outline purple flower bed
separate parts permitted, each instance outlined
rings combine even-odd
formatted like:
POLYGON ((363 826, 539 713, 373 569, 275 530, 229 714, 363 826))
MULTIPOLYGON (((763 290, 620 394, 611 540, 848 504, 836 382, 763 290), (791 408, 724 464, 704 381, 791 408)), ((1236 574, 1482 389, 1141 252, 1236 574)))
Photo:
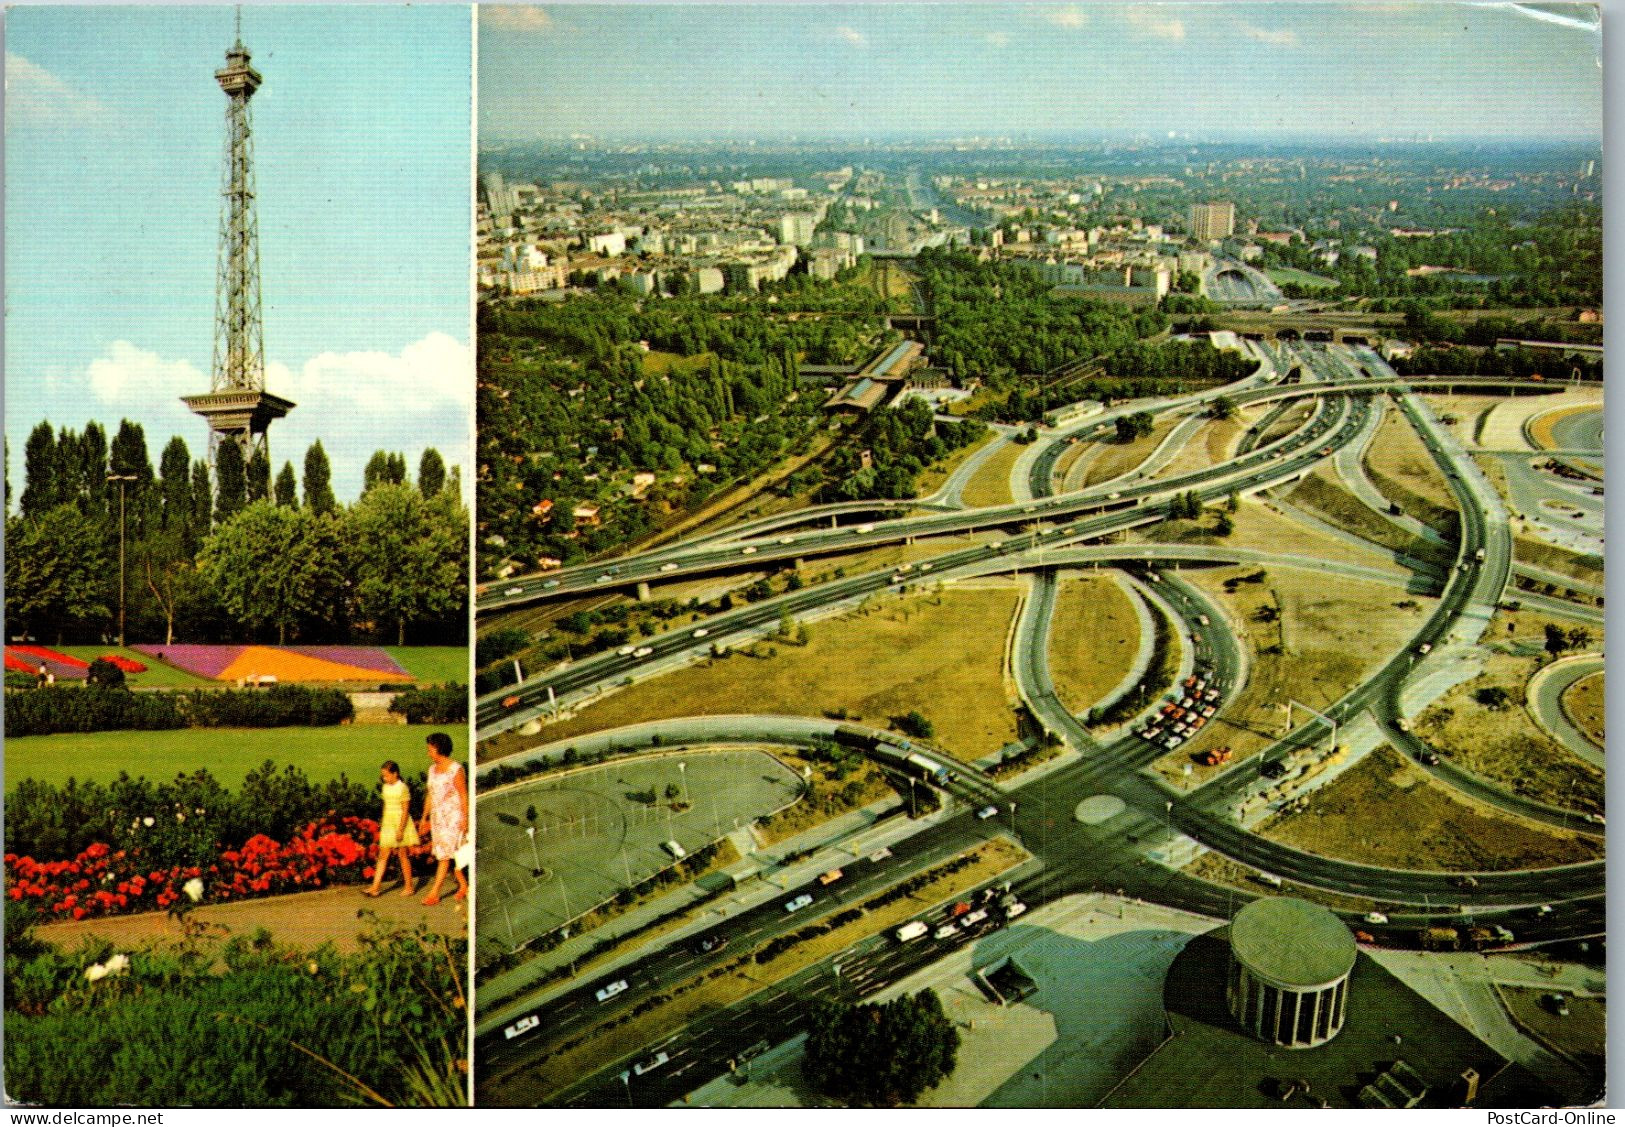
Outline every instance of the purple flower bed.
POLYGON ((382 673, 407 674, 408 672, 383 649, 376 647, 334 645, 330 646, 299 646, 285 647, 291 652, 309 657, 382 673))
POLYGON ((217 678, 243 651, 246 647, 239 645, 214 645, 192 644, 160 645, 141 644, 130 648, 194 675, 212 680, 217 678))

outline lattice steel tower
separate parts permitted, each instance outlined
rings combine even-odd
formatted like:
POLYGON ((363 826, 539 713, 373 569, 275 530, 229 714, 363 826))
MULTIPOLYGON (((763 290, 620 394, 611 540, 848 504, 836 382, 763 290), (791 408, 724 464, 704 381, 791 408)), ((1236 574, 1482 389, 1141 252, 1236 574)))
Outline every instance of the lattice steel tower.
POLYGON ((250 64, 250 53, 240 40, 240 12, 236 41, 226 53, 226 65, 214 75, 227 98, 226 131, 216 290, 216 308, 211 390, 208 394, 183 397, 183 402, 210 424, 209 462, 213 466, 221 441, 232 440, 240 445, 245 465, 261 450, 269 462, 267 433, 270 422, 287 414, 296 404, 265 391, 265 383, 257 227, 249 102, 263 78, 250 64))

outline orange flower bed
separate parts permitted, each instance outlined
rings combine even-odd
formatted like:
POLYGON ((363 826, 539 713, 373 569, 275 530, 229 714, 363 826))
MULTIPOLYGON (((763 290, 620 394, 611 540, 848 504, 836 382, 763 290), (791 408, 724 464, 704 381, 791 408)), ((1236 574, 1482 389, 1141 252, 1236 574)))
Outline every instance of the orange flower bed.
POLYGON ((249 646, 217 675, 218 680, 233 682, 254 677, 275 676, 279 682, 354 681, 374 683, 413 681, 409 674, 389 672, 329 661, 268 646, 249 646))

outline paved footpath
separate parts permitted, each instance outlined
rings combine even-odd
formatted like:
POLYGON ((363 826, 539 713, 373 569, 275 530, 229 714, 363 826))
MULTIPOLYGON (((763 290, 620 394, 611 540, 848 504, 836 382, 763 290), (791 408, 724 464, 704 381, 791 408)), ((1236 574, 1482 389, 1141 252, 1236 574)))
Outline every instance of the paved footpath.
MULTIPOLYGON (((399 896, 399 884, 376 899, 362 894, 363 885, 345 885, 312 892, 203 905, 190 914, 193 918, 223 929, 231 935, 249 935, 264 927, 276 941, 310 948, 330 942, 340 950, 355 950, 360 936, 372 934, 374 918, 410 928, 421 922, 437 933, 458 937, 466 932, 465 902, 446 899, 432 908, 420 903, 425 888, 421 882, 416 897, 399 896)), ((65 950, 73 950, 88 936, 110 938, 117 944, 133 944, 153 939, 181 937, 179 925, 166 911, 43 925, 34 929, 35 937, 65 950)))

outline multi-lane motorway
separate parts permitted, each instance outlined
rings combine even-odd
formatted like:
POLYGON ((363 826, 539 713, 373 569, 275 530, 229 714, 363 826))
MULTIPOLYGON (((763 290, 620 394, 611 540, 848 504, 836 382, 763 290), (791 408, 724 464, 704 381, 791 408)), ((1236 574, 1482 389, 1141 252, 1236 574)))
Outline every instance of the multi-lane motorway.
MULTIPOLYGON (((710 952, 680 942, 615 969, 627 987, 601 1000, 596 979, 548 998, 544 1023, 516 1039, 484 1030, 479 1054, 482 1091, 491 1102, 663 1103, 717 1075, 759 1038, 782 1040, 802 999, 813 994, 864 996, 944 953, 942 941, 903 946, 873 937, 734 1008, 694 1023, 671 1040, 612 1063, 559 1096, 529 1089, 527 1064, 641 998, 968 848, 994 832, 1012 833, 1034 857, 1016 888, 1032 904, 1084 889, 1110 889, 1222 917, 1233 910, 1238 892, 1181 875, 1155 861, 1178 834, 1269 876, 1387 910, 1389 925, 1359 925, 1394 938, 1432 918, 1502 920, 1525 942, 1593 935, 1602 932, 1602 863, 1472 874, 1400 870, 1316 855, 1254 835, 1236 821, 1235 807, 1257 785, 1259 765, 1327 739, 1318 717, 1286 736, 1255 763, 1241 764, 1185 794, 1145 770, 1164 751, 1131 734, 1099 743, 1055 699, 1044 658, 1058 552, 1165 516, 1171 498, 1188 490, 1208 501, 1289 482, 1369 431, 1373 393, 1391 392, 1445 474, 1462 513, 1454 560, 1433 613, 1402 652, 1324 711, 1338 725, 1368 714, 1400 750, 1420 751, 1401 719, 1405 689, 1419 669, 1476 640, 1507 583, 1512 563, 1511 534, 1495 491, 1412 391, 1368 352, 1302 349, 1304 383, 1271 384, 1272 366, 1230 388, 1150 405, 1157 412, 1197 412, 1220 393, 1241 404, 1314 397, 1314 412, 1287 434, 1210 468, 1149 481, 1128 479, 1054 497, 1054 469, 1067 437, 1094 437, 1113 424, 1109 415, 1054 439, 1027 464, 1032 501, 962 512, 937 512, 820 529, 823 520, 869 515, 854 509, 730 533, 600 565, 513 581, 485 593, 481 612, 630 584, 925 538, 982 532, 996 540, 948 549, 907 571, 888 567, 790 592, 644 642, 648 652, 605 653, 541 675, 479 702, 481 735, 502 732, 560 702, 572 700, 727 641, 761 634, 779 623, 913 583, 1016 569, 1034 572, 1033 604, 1017 645, 1018 679, 1039 722, 1081 753, 1035 779, 1002 788, 981 779, 964 812, 926 826, 836 886, 794 889, 718 925, 710 952), (1116 795, 1125 810, 1098 826, 1077 819, 1079 802, 1096 795, 1116 795), (970 811, 996 793, 1001 817, 979 820, 970 811), (631 1063, 644 1054, 667 1054, 658 1067, 640 1074, 631 1063), (792 913, 783 904, 805 892, 813 905, 792 913)), ((1244 653, 1215 607, 1170 573, 1156 582, 1157 597, 1177 616, 1189 663, 1199 663, 1228 700, 1244 680, 1244 653)), ((1434 768, 1443 780, 1471 792, 1476 781, 1446 766, 1434 768)))

